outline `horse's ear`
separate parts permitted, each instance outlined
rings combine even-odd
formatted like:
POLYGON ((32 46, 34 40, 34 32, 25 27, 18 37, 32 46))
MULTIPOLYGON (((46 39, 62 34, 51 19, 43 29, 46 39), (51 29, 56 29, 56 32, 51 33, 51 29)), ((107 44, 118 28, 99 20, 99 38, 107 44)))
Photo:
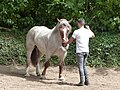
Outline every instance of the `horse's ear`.
POLYGON ((60 21, 57 17, 57 21, 60 22, 60 21))
POLYGON ((72 19, 67 22, 71 23, 73 19, 72 19))

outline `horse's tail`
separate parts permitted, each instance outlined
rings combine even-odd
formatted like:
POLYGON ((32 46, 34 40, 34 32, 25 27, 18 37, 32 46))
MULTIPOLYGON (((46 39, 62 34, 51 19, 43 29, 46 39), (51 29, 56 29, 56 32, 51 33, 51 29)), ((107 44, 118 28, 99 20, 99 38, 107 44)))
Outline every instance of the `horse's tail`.
POLYGON ((39 51, 37 47, 38 46, 35 46, 32 52, 31 57, 31 62, 33 66, 36 66, 38 62, 38 57, 39 51))

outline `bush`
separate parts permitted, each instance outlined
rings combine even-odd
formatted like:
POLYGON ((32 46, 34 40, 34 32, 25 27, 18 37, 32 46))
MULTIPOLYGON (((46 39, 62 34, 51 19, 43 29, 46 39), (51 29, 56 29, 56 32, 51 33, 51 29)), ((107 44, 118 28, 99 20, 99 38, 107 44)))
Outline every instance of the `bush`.
POLYGON ((120 32, 120 14, 119 10, 120 4, 119 6, 120 0, 105 0, 107 1, 99 0, 1 0, 0 3, 0 21, 1 27, 5 27, 14 29, 21 30, 21 31, 26 30, 36 25, 44 25, 50 27, 50 28, 53 27, 53 26, 57 20, 55 19, 60 18, 73 19, 74 25, 78 18, 85 18, 86 22, 90 24, 91 27, 92 25, 92 29, 96 30, 100 32, 106 31, 113 32, 120 32), (92 18, 95 17, 94 19, 92 18))
POLYGON ((114 34, 104 33, 100 33, 102 34, 98 34, 92 41, 91 39, 90 46, 90 53, 91 51, 90 56, 88 61, 88 65, 90 66, 99 67, 97 66, 101 67, 105 66, 107 67, 116 66, 120 66, 120 45, 119 47, 120 43, 120 37, 119 39, 120 34, 114 34))
POLYGON ((0 64, 10 64, 14 62, 15 60, 16 63, 23 64, 25 63, 25 58, 26 60, 25 53, 25 49, 24 45, 25 41, 24 35, 20 33, 8 32, 0 32, 0 43, 2 47, 0 49, 0 57, 1 55, 0 60, 0 64))
MULTIPOLYGON (((95 38, 90 40, 90 57, 89 55, 88 60, 87 64, 92 67, 105 67, 120 66, 120 38, 120 34, 119 34, 101 33, 100 34, 96 34, 96 36, 95 38)), ((22 32, 0 32, 0 46, 2 43, 2 48, 0 48, 0 64, 10 64, 14 61, 19 64, 25 64, 26 57, 25 54, 25 39, 26 33, 22 32)), ((68 65, 76 65, 75 47, 75 42, 71 44, 68 50, 68 54, 65 60, 65 64, 68 65)), ((51 63, 54 65, 58 65, 58 63, 59 61, 57 57, 52 57, 51 59, 51 63)), ((45 57, 43 57, 42 60, 43 63, 45 61, 45 57)))
MULTIPOLYGON (((92 67, 109 67, 116 66, 120 66, 120 45, 119 47, 120 43, 120 37, 119 39, 120 34, 116 34, 104 33, 99 33, 101 34, 97 34, 96 37, 90 40, 90 53, 89 55, 87 64, 92 67)), ((76 64, 76 59, 74 51, 75 53, 75 44, 73 43, 70 47, 68 51, 68 55, 66 59, 66 64, 76 64)))

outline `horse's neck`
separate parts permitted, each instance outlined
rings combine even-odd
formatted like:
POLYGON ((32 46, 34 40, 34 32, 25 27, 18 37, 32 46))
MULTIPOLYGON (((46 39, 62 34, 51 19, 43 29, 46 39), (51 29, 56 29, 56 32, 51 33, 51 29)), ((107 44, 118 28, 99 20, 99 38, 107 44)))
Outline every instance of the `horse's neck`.
POLYGON ((53 33, 52 31, 53 36, 55 36, 57 42, 63 43, 62 42, 62 40, 60 35, 60 31, 58 29, 57 24, 53 29, 53 33))
POLYGON ((52 29, 53 31, 53 33, 57 33, 58 31, 58 24, 52 29))

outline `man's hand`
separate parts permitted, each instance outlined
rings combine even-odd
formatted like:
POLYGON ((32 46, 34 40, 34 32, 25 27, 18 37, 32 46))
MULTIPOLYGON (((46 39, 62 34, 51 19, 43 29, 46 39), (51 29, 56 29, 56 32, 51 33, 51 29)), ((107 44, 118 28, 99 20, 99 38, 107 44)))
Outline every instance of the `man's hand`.
POLYGON ((87 29, 89 29, 91 28, 87 25, 85 25, 87 29))
POLYGON ((66 47, 68 45, 66 44, 71 44, 75 39, 72 37, 71 37, 68 42, 66 42, 62 43, 63 47, 66 47))
POLYGON ((91 38, 94 38, 95 36, 95 34, 93 33, 88 25, 86 25, 86 29, 87 27, 88 31, 89 29, 92 34, 91 38))
POLYGON ((65 47, 67 46, 67 41, 66 43, 62 43, 62 46, 65 47))

